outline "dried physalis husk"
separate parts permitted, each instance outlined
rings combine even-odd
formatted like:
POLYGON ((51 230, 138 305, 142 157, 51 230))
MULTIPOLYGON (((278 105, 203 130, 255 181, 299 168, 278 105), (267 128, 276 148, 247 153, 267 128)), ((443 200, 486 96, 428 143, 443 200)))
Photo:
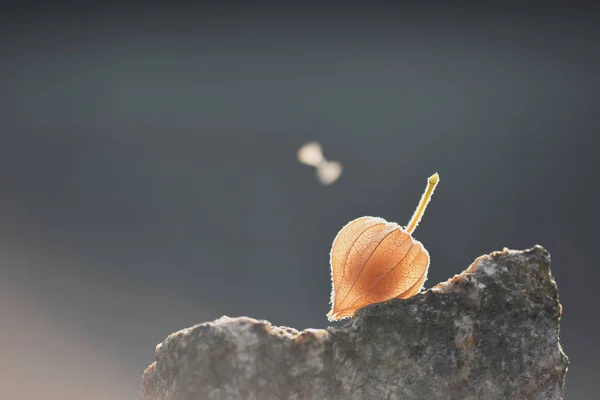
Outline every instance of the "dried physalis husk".
POLYGON ((438 173, 428 179, 428 186, 411 220, 405 229, 395 223, 376 217, 363 217, 353 220, 340 230, 333 242, 330 257, 332 280, 331 309, 327 316, 332 321, 353 316, 356 310, 371 304, 385 301, 394 298, 406 299, 418 293, 425 282, 430 261, 428 252, 421 243, 410 236, 418 224, 439 180, 438 173))

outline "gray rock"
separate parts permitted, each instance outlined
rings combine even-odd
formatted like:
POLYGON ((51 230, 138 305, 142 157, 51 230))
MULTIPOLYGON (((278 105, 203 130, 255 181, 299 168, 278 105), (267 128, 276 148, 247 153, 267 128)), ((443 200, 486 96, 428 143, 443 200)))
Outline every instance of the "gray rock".
POLYGON ((156 348, 156 361, 144 371, 141 400, 252 399, 487 399, 562 399, 568 360, 559 343, 559 323, 561 312, 557 287, 551 275, 549 253, 539 246, 525 251, 506 250, 480 257, 463 273, 407 300, 395 299, 360 309, 349 323, 339 328, 296 330, 245 317, 233 318, 223 317, 213 322, 200 324, 172 334, 156 348))

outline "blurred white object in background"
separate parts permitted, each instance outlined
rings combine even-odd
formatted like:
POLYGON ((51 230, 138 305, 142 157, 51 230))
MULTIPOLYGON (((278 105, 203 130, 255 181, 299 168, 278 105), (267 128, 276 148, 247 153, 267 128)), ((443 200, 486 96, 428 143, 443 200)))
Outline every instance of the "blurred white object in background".
POLYGON ((320 182, 324 185, 329 185, 333 183, 338 179, 341 174, 342 170, 342 164, 336 161, 324 161, 317 166, 317 176, 320 182))
POLYGON ((341 163, 336 161, 327 161, 323 155, 321 144, 315 141, 311 141, 303 145, 298 151, 297 156, 299 161, 304 164, 311 166, 316 167, 316 174, 318 179, 321 184, 327 186, 337 181, 341 174, 343 169, 341 163))
POLYGON ((301 147, 298 151, 298 160, 302 163, 315 167, 324 160, 322 152, 321 143, 314 141, 307 143, 301 147))

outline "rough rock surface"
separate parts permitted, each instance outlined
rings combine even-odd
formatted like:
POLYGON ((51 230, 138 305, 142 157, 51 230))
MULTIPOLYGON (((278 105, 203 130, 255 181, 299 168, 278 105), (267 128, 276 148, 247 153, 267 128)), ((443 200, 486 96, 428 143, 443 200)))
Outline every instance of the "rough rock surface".
POLYGON ((505 250, 480 257, 463 273, 407 300, 393 300, 369 306, 359 311, 349 323, 340 328, 296 330, 249 318, 222 318, 210 323, 203 323, 172 334, 156 348, 156 361, 144 371, 141 395, 142 400, 251 399, 462 399, 561 399, 568 361, 559 344, 559 323, 561 312, 557 287, 550 273, 550 255, 541 246, 524 251, 505 250))

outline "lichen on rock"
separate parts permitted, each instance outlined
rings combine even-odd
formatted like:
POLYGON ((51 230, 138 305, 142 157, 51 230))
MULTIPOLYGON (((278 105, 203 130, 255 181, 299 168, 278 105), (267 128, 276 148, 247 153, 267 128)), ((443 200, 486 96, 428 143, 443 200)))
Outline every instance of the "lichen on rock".
POLYGON ((292 328, 272 326, 269 322, 245 317, 235 318, 225 317, 176 332, 165 339, 156 349, 156 361, 144 371, 141 394, 142 400, 252 399, 465 399, 562 399, 568 360, 559 343, 559 322, 562 311, 555 282, 551 275, 549 253, 539 246, 523 251, 506 250, 480 257, 460 275, 406 300, 396 299, 362 308, 344 327, 298 331, 292 328))

